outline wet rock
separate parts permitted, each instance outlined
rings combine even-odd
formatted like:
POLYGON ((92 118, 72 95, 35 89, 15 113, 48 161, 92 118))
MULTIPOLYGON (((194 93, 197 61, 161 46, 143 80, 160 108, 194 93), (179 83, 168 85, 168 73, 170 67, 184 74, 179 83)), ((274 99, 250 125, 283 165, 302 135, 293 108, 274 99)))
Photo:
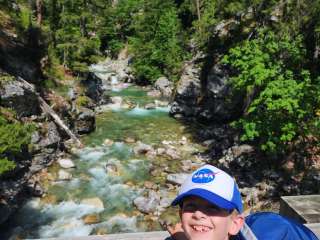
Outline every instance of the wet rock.
POLYGON ((114 96, 110 98, 110 99, 112 103, 113 104, 120 107, 123 102, 123 101, 122 97, 118 96, 114 96))
POLYGON ((2 83, 0 87, 0 91, 1 105, 5 107, 14 109, 17 114, 19 118, 22 117, 26 117, 34 115, 40 115, 40 106, 38 101, 38 97, 32 89, 26 89, 22 83, 18 81, 13 80, 6 82, 2 83))
POLYGON ((154 102, 157 107, 167 107, 169 104, 169 102, 165 101, 155 100, 154 102))
POLYGON ((89 198, 81 200, 81 204, 90 205, 96 208, 100 209, 104 209, 104 205, 100 198, 96 197, 94 198, 89 198))
POLYGON ((95 128, 95 116, 94 112, 90 109, 82 107, 78 110, 78 112, 75 121, 75 131, 79 134, 84 134, 92 132, 95 128))
POLYGON ((170 97, 172 93, 173 86, 172 82, 171 82, 165 77, 161 77, 157 79, 154 85, 155 89, 159 90, 160 91, 162 96, 166 97, 170 97))
POLYGON ((153 103, 148 103, 150 104, 145 105, 145 109, 149 110, 157 108, 155 107, 157 106, 153 103))
POLYGON ((75 166, 75 165, 71 159, 60 159, 57 161, 60 166, 61 167, 66 169, 70 168, 74 168, 75 166))
POLYGON ((153 150, 153 148, 149 145, 143 143, 139 141, 138 141, 136 146, 135 146, 133 150, 136 155, 139 154, 144 154, 148 153, 148 152, 153 150))
POLYGON ((152 213, 155 211, 160 202, 160 198, 157 194, 157 193, 153 191, 149 191, 148 196, 149 197, 143 197, 141 196, 136 198, 133 202, 137 209, 143 213, 147 214, 152 213))
POLYGON ((108 163, 107 163, 105 167, 107 172, 107 173, 112 174, 118 174, 118 169, 116 164, 108 163))
POLYGON ((58 173, 58 180, 67 181, 67 180, 71 180, 72 178, 72 174, 64 170, 60 169, 58 173))
POLYGON ((126 143, 130 143, 128 144, 132 143, 135 143, 136 141, 134 138, 130 137, 126 137, 124 141, 126 143))
POLYGON ((153 91, 149 91, 147 94, 147 96, 154 97, 160 97, 161 96, 161 92, 158 90, 151 90, 153 91))
POLYGON ((82 218, 85 224, 95 224, 100 222, 101 221, 100 218, 99 214, 90 214, 88 215, 87 215, 82 218))
POLYGON ((110 139, 105 139, 104 141, 104 145, 109 146, 113 145, 114 141, 110 139))
POLYGON ((189 175, 190 174, 182 173, 177 173, 175 174, 168 174, 167 177, 167 182, 172 183, 177 185, 181 185, 187 178, 189 175))

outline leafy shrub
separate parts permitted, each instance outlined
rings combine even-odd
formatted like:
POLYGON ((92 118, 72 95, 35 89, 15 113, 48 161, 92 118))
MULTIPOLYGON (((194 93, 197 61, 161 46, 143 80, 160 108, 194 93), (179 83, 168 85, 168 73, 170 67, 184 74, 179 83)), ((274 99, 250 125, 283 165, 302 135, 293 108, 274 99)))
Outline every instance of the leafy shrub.
POLYGON ((261 32, 259 38, 252 40, 247 40, 238 46, 232 48, 224 58, 224 63, 228 63, 237 70, 238 74, 231 79, 231 83, 235 88, 246 92, 248 97, 249 104, 243 117, 238 121, 233 124, 242 129, 243 133, 241 140, 246 141, 253 141, 257 143, 263 151, 270 153, 284 153, 290 144, 299 137, 305 137, 308 133, 309 123, 315 119, 315 113, 312 106, 319 105, 319 99, 320 93, 318 85, 313 81, 308 70, 304 70, 302 64, 305 58, 305 49, 302 44, 302 38, 298 37, 291 39, 287 35, 277 36, 270 31, 265 34, 261 32))
POLYGON ((89 97, 85 96, 79 96, 76 100, 76 105, 80 107, 84 107, 88 106, 91 102, 91 99, 89 97))
POLYGON ((13 160, 15 156, 21 153, 23 147, 29 144, 31 135, 34 129, 34 126, 30 124, 24 125, 21 123, 16 122, 12 123, 6 120, 2 114, 0 116, 0 174, 10 170, 14 169, 15 165, 13 160))

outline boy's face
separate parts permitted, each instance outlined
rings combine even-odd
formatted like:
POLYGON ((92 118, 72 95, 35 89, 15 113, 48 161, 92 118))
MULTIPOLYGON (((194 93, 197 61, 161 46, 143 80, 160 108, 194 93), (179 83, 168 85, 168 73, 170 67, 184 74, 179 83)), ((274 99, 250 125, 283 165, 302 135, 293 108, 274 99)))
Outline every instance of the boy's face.
POLYGON ((220 208, 199 197, 192 196, 184 199, 181 207, 180 214, 183 229, 188 239, 193 240, 222 240, 229 239, 229 235, 236 235, 241 228, 243 224, 243 217, 238 214, 234 214, 220 208))

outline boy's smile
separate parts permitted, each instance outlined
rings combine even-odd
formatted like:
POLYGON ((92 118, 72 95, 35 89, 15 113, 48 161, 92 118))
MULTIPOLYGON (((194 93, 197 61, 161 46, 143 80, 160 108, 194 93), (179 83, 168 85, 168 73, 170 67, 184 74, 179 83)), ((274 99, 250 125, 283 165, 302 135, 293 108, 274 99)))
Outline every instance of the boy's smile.
POLYGON ((180 213, 181 217, 182 225, 185 233, 188 239, 193 240, 223 240, 228 239, 230 235, 236 234, 238 230, 235 223, 235 218, 238 217, 230 213, 226 210, 220 208, 199 197, 192 196, 184 199, 182 204, 180 213))

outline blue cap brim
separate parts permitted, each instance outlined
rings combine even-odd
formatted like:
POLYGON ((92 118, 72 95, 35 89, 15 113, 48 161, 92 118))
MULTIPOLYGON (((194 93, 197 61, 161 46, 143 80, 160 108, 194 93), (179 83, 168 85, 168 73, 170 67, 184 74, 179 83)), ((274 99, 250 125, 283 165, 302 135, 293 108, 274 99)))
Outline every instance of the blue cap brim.
POLYGON ((238 207, 236 205, 229 201, 221 197, 216 194, 204 189, 196 188, 191 190, 190 190, 180 195, 175 198, 171 205, 174 206, 178 204, 186 197, 192 196, 196 196, 201 198, 223 209, 230 210, 237 209, 241 214, 242 210, 243 209, 238 209, 238 207))

